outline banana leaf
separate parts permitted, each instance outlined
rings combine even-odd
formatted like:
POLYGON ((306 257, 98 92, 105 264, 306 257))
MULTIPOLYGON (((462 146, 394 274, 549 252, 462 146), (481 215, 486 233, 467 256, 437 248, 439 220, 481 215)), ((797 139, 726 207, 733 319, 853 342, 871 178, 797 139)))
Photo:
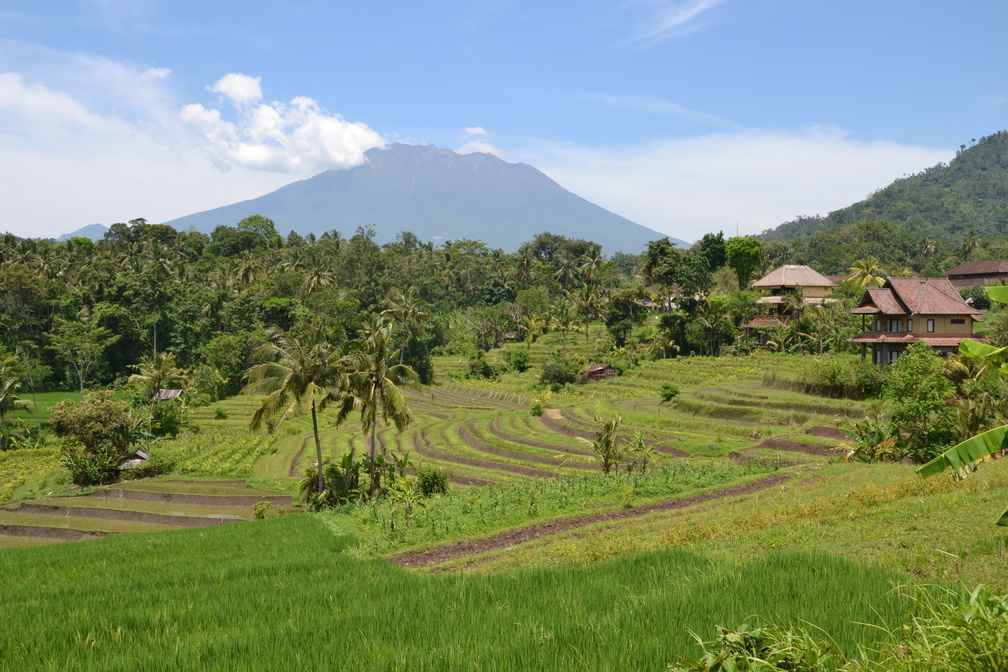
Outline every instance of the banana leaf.
POLYGON ((985 291, 988 298, 993 301, 1004 304, 1008 304, 1008 286, 992 286, 986 286, 985 291))
POLYGON ((917 473, 926 478, 942 472, 950 466, 958 477, 962 477, 969 473, 970 468, 977 464, 993 457, 997 452, 1008 449, 1008 424, 979 434, 953 447, 944 453, 918 468, 917 473))
POLYGON ((1008 373, 1008 348, 1001 348, 976 341, 966 339, 961 342, 959 348, 960 353, 981 362, 994 369, 1002 373, 1008 373))
MULTIPOLYGON (((1008 449, 1008 424, 985 432, 955 446, 936 458, 918 468, 917 473, 926 478, 944 471, 947 467, 951 467, 960 478, 969 473, 970 468, 981 462, 992 458, 997 452, 1008 449)), ((1001 515, 996 524, 1002 526, 1008 526, 1008 508, 1001 515)))

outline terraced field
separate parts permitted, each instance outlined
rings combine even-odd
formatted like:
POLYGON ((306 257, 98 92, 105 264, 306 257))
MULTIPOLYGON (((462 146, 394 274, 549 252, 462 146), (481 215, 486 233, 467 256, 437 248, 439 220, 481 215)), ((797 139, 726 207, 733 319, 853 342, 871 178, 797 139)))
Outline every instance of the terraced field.
MULTIPOLYGON (((442 384, 408 394, 413 420, 402 434, 382 425, 376 435, 381 449, 408 455, 414 464, 448 469, 455 488, 538 480, 597 471, 589 441, 595 439, 600 420, 621 416, 620 441, 639 435, 654 448, 656 459, 702 464, 725 459, 738 463, 769 458, 782 465, 824 461, 842 436, 835 427, 842 417, 861 413, 860 404, 819 398, 764 385, 764 380, 777 378, 778 369, 793 369, 796 362, 768 356, 716 359, 686 358, 644 363, 618 378, 567 388, 552 396, 544 413, 536 417, 529 413, 537 369, 551 351, 542 341, 532 348, 532 368, 524 374, 506 373, 497 381, 470 381, 448 375, 465 367, 457 357, 435 360, 442 384), (682 393, 670 403, 660 403, 660 387, 674 381, 682 393)), ((27 490, 29 473, 58 469, 56 452, 27 451, 0 457, 0 501, 15 498, 20 503, 0 509, 0 545, 21 545, 126 532, 206 525, 249 518, 253 502, 277 496, 271 489, 293 493, 302 474, 315 460, 314 440, 307 418, 301 417, 277 426, 275 435, 248 435, 245 427, 257 401, 242 396, 192 413, 189 423, 200 432, 154 448, 170 452, 176 459, 175 474, 188 477, 251 477, 265 489, 245 491, 245 481, 159 481, 130 484, 77 497, 37 498, 27 490)), ((349 450, 367 451, 366 439, 354 417, 338 428, 331 413, 320 416, 324 459, 337 459, 349 450)), ((289 493, 280 506, 292 506, 289 493)))
POLYGON ((0 548, 32 545, 101 537, 129 532, 158 531, 216 525, 253 518, 253 506, 259 501, 269 501, 275 508, 293 509, 292 498, 288 495, 249 487, 244 481, 192 480, 171 479, 125 483, 114 487, 98 489, 86 495, 70 497, 45 497, 23 500, 0 508, 0 548))

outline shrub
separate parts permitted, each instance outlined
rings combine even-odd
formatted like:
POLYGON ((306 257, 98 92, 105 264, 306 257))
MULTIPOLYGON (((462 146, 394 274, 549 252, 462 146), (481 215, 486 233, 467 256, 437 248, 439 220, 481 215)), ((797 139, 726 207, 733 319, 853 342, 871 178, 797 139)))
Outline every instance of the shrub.
POLYGON ((661 398, 664 403, 670 402, 672 399, 679 395, 680 391, 677 385, 673 383, 663 383, 661 389, 661 398))
POLYGON ((218 406, 215 410, 214 417, 218 420, 224 420, 228 418, 228 414, 226 410, 222 407, 218 406))
POLYGON ((540 383, 552 386, 557 387, 574 382, 579 371, 580 367, 580 360, 568 356, 566 357, 557 351, 553 356, 553 360, 544 365, 540 378, 540 383))
POLYGON ((417 469, 417 480, 420 491, 423 496, 428 497, 437 494, 446 494, 449 490, 449 481, 451 474, 449 470, 443 468, 433 467, 421 467, 417 469))
POLYGON ((286 514, 284 507, 275 507, 269 500, 261 500, 253 505, 253 518, 259 520, 286 514))
POLYGON ((55 433, 64 440, 63 461, 70 471, 74 482, 80 485, 107 484, 116 481, 119 475, 118 461, 127 453, 133 424, 128 404, 112 400, 110 393, 104 392, 87 393, 80 402, 65 400, 52 407, 50 425, 55 433))
POLYGON ((492 379, 496 377, 497 373, 496 369, 486 359, 484 352, 480 350, 470 357, 468 362, 467 375, 470 378, 485 379, 492 379))
POLYGON ((152 414, 151 431, 155 436, 174 436, 178 434, 182 425, 182 409, 181 404, 176 401, 167 401, 158 403, 154 406, 152 414))
POLYGON ((806 393, 837 398, 862 399, 879 397, 882 393, 887 376, 881 368, 866 361, 844 357, 833 357, 827 356, 813 360, 799 371, 797 385, 800 390, 806 393))
POLYGON ((534 400, 530 408, 530 415, 534 417, 541 417, 545 409, 545 405, 539 399, 534 400))
POLYGON ((528 350, 524 349, 510 349, 505 351, 504 355, 507 366, 511 369, 519 373, 523 373, 529 368, 530 362, 530 354, 528 350))

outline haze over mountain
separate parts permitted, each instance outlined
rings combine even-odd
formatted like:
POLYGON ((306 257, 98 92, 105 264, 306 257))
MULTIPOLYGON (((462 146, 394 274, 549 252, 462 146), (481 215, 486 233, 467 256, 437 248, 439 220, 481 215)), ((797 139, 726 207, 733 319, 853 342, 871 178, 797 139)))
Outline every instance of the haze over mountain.
MULTIPOLYGON (((389 148, 368 150, 366 163, 351 169, 327 172, 289 185, 261 197, 164 222, 179 230, 196 229, 210 234, 219 225, 233 226, 249 215, 260 214, 273 220, 282 235, 293 229, 302 235, 337 230, 344 236, 352 235, 359 226, 374 226, 378 243, 393 242, 398 233, 409 230, 422 241, 439 244, 447 240, 472 239, 483 241, 487 246, 512 252, 535 235, 544 231, 572 238, 581 238, 601 244, 605 253, 641 253, 649 242, 666 236, 606 210, 566 190, 531 165, 509 163, 487 153, 460 154, 432 146, 393 144, 389 148)), ((686 249, 690 244, 672 237, 675 244, 686 249)))

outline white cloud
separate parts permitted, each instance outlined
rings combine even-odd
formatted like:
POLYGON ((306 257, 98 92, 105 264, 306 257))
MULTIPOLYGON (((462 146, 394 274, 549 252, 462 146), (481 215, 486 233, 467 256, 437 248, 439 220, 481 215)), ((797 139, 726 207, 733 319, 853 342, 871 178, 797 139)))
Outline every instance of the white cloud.
POLYGON ((237 121, 226 121, 219 110, 206 108, 198 103, 185 105, 180 112, 180 119, 199 131, 209 143, 208 152, 212 161, 222 168, 234 166, 302 175, 310 175, 329 169, 346 168, 359 165, 365 161, 364 153, 369 149, 386 146, 387 142, 365 124, 348 122, 339 115, 324 112, 314 99, 296 96, 289 104, 278 102, 249 105, 262 99, 261 78, 232 73, 224 77, 209 89, 234 101, 238 117, 237 121))
POLYGON ((207 89, 213 92, 219 93, 229 99, 238 107, 261 100, 263 96, 261 88, 261 77, 251 77, 238 73, 229 73, 207 89))
POLYGON ((150 68, 140 73, 140 79, 146 81, 157 81, 166 79, 172 72, 170 68, 150 68))
POLYGON ((725 0, 661 0, 657 2, 647 0, 639 24, 640 28, 633 37, 634 41, 647 45, 682 36, 697 30, 703 25, 696 20, 702 14, 722 4, 725 0))
POLYGON ((483 153, 491 154, 497 156, 504 156, 505 154, 488 141, 477 139, 465 143, 455 151, 460 154, 483 153))
POLYGON ((736 130, 741 130, 738 125, 727 119, 708 113, 687 108, 677 103, 646 95, 618 95, 584 92, 567 94, 574 98, 601 105, 632 111, 671 117, 702 124, 736 130))
POLYGON ((487 135, 486 131, 483 127, 477 126, 475 127, 466 127, 462 130, 466 136, 487 135))
POLYGON ((755 234, 801 215, 822 215, 864 199, 871 192, 908 173, 914 173, 952 158, 949 151, 879 142, 856 142, 835 130, 814 128, 800 134, 760 132, 709 135, 690 139, 657 141, 637 148, 609 150, 546 144, 514 154, 540 169, 564 187, 609 210, 663 233, 689 241, 699 239, 704 233, 722 230, 727 234, 755 234))

